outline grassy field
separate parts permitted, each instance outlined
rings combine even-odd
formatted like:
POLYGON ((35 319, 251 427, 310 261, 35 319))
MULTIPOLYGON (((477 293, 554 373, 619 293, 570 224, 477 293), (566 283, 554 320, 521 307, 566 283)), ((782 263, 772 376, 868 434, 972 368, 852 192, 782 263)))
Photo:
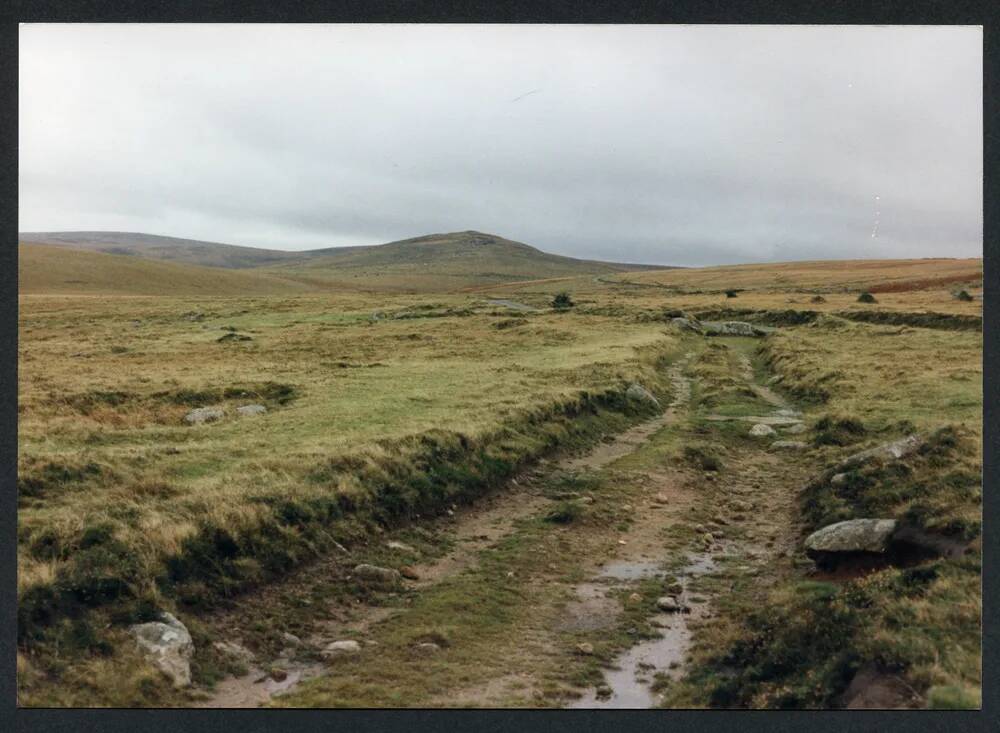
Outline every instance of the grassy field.
MULTIPOLYGON (((722 604, 714 630, 699 637, 686 679, 668 693, 675 705, 825 707, 833 705, 853 672, 867 663, 900 672, 930 703, 962 704, 978 695, 979 668, 982 368, 981 300, 958 300, 954 288, 981 293, 981 261, 934 260, 842 268, 823 263, 567 277, 535 270, 536 281, 461 293, 392 293, 392 288, 459 290, 470 282, 445 270, 420 280, 418 263, 341 269, 336 282, 318 270, 316 287, 334 287, 356 278, 358 289, 328 293, 302 292, 314 276, 303 269, 218 270, 33 245, 22 247, 19 360, 19 693, 22 704, 183 704, 131 649, 124 628, 161 607, 180 611, 192 621, 330 552, 337 542, 357 542, 388 527, 415 525, 459 502, 469 502, 544 455, 585 445, 650 415, 622 396, 631 380, 669 397, 664 365, 689 348, 702 355, 691 369, 698 409, 740 414, 760 410, 760 402, 732 379, 740 353, 780 391, 806 408, 810 426, 808 464, 818 474, 845 452, 917 430, 935 435, 932 450, 892 469, 858 473, 845 493, 810 483, 796 498, 804 532, 838 519, 880 513, 971 540, 973 552, 957 560, 939 560, 918 582, 908 569, 892 569, 846 584, 811 580, 796 570, 722 604), (734 316, 780 327, 771 337, 721 348, 678 331, 669 321, 678 310, 711 318, 734 316), (191 408, 224 407, 220 421, 190 426, 183 419, 191 408), (569 291, 576 305, 563 312, 549 307, 555 292, 569 291), (121 685, 88 682, 111 669, 121 671, 121 685), (239 417, 236 406, 266 405, 264 416, 239 417), (508 297, 536 310, 514 310, 489 301, 508 297), (858 303, 855 288, 876 292, 876 304, 858 303), (862 599, 871 613, 844 611, 862 599), (775 618, 788 632, 775 641, 775 618)), ((734 462, 749 449, 734 433, 696 421, 683 434, 665 434, 642 454, 649 465, 660 465, 657 450, 677 454, 680 442, 714 442, 734 462)), ((496 550, 494 561, 519 568, 528 565, 555 529, 536 521, 496 550)), ((551 558, 556 565, 614 542, 614 512, 595 524, 592 537, 551 558)), ((484 582, 464 576, 421 600, 428 617, 462 606, 463 584, 484 582)), ((516 592, 503 600, 503 622, 488 632, 516 636, 518 618, 527 619, 516 592)), ((471 666, 491 643, 485 634, 460 645, 471 666)), ((607 487, 608 501, 631 502, 639 487, 607 487)), ((499 276, 488 271, 476 284, 524 276, 516 268, 499 276)), ((379 705, 393 702, 392 682, 381 678, 379 705)), ((335 686, 347 700, 365 701, 367 693, 335 686)), ((467 274, 473 261, 461 253, 454 266, 467 274)), ((438 680, 414 687, 430 697, 438 680)))

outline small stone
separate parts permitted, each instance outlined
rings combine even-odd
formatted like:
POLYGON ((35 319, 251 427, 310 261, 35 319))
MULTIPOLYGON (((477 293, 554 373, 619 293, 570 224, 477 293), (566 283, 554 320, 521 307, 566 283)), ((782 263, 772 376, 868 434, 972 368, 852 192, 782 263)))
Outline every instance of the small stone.
POLYGON ((414 580, 418 580, 420 577, 414 568, 410 566, 403 566, 399 568, 400 575, 407 579, 414 580))
POLYGON ((638 593, 631 593, 628 598, 629 602, 633 603, 637 603, 642 600, 642 596, 638 593))
POLYGON ((301 645, 302 641, 301 641, 300 637, 297 636, 288 632, 283 632, 280 637, 283 642, 288 645, 293 647, 301 645))
POLYGON ((592 644, 584 642, 584 643, 577 644, 575 648, 577 653, 581 655, 591 655, 595 652, 592 644))
POLYGON ((675 613, 681 611, 681 605, 674 596, 663 596, 657 599, 656 604, 659 609, 671 613, 675 613))
POLYGON ((353 640, 338 640, 327 645, 320 653, 322 657, 329 658, 354 655, 360 653, 361 647, 357 641, 353 640))
POLYGON ((242 416, 251 416, 263 414, 267 412, 267 409, 264 405, 254 404, 237 407, 237 413, 242 416))
POLYGON ((677 596, 681 594, 683 590, 683 585, 679 582, 675 581, 666 587, 668 595, 677 596))
POLYGON ((249 650, 237 643, 226 641, 217 641, 213 643, 213 648, 223 654, 239 661, 245 664, 250 664, 254 659, 254 654, 249 650))
POLYGON ((655 495, 653 499, 654 503, 661 504, 668 504, 670 499, 662 492, 655 495))
POLYGON ((809 447, 805 442, 797 441, 790 441, 781 440, 772 442, 771 449, 786 450, 803 450, 809 447))
POLYGON ((656 408, 660 408, 660 404, 656 397, 644 387, 637 383, 632 383, 627 389, 625 394, 626 398, 638 402, 645 403, 656 408))
POLYGON ((159 669, 170 678, 176 687, 185 687, 191 685, 190 660, 194 651, 192 639, 186 627, 173 615, 164 612, 159 615, 161 620, 132 626, 129 630, 136 640, 137 644, 146 657, 159 669))
POLYGON ((841 486, 845 484, 847 480, 847 473, 838 473, 831 476, 830 483, 835 486, 841 486))
POLYGON ((625 545, 628 543, 624 540, 618 540, 618 544, 621 545, 625 545))
POLYGON ((359 564, 354 569, 354 574, 361 579, 368 582, 386 585, 394 585, 398 583, 401 577, 399 572, 395 570, 367 564, 359 564))
POLYGON ((440 647, 438 644, 431 642, 424 642, 416 645, 414 648, 418 653, 425 655, 433 655, 440 651, 440 647))
POLYGON ((223 409, 219 408, 203 407, 205 408, 197 408, 188 412, 183 419, 191 425, 215 421, 221 419, 224 415, 223 409))
POLYGON ((273 668, 270 672, 270 678, 278 682, 284 681, 288 675, 287 671, 281 668, 273 668))
POLYGON ((805 425, 801 423, 791 425, 784 428, 785 432, 789 434, 800 434, 806 432, 807 429, 805 425))
POLYGON ((402 542, 394 540, 391 540, 386 543, 386 546, 390 549, 411 553, 416 553, 416 550, 412 547, 402 542))
POLYGON ((775 430, 769 426, 762 423, 757 423, 750 428, 749 435, 760 437, 773 435, 775 434, 775 430))

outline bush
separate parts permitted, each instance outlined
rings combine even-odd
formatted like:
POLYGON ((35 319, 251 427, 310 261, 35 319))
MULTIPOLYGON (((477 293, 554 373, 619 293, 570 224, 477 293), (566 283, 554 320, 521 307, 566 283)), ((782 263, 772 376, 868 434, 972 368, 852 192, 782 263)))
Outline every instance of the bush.
POLYGON ((737 291, 735 290, 730 289, 725 291, 725 294, 727 298, 736 298, 737 296, 737 291))
POLYGON ((684 459, 688 462, 704 471, 721 471, 724 465, 722 460, 711 448, 704 446, 685 446, 683 453, 684 459))
POLYGON ((959 300, 969 302, 975 299, 964 289, 960 291, 954 296, 959 300))
POLYGON ((821 295, 815 295, 811 300, 812 303, 825 303, 826 299, 821 295))
POLYGON ((565 310, 573 307, 575 304, 572 300, 568 292, 563 291, 556 294, 551 303, 552 307, 558 310, 565 310))
POLYGON ((877 301, 873 295, 869 292, 865 291, 860 294, 856 302, 867 303, 877 303, 877 301))

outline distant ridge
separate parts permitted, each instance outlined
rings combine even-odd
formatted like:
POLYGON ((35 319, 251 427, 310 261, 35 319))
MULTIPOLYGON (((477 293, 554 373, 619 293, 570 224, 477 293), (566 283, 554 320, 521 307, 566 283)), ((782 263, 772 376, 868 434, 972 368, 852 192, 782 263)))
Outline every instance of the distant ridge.
MULTIPOLYGON (((603 275, 642 270, 669 269, 657 266, 587 260, 546 253, 529 245, 484 232, 467 231, 426 235, 379 245, 338 247, 292 252, 129 232, 27 232, 18 236, 22 245, 67 248, 105 255, 200 267, 249 270, 320 291, 335 288, 389 290, 403 292, 449 291, 541 279, 603 275)), ((88 271, 93 275, 99 261, 87 260, 88 271)))

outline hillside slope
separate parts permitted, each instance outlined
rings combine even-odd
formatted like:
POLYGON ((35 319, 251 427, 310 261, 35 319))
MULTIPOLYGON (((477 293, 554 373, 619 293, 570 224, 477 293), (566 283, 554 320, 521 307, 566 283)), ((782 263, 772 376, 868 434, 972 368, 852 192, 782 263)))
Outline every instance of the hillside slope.
POLYGON ((727 289, 784 290, 835 292, 866 290, 873 292, 903 292, 950 285, 981 282, 983 275, 983 260, 979 258, 925 258, 921 259, 810 261, 732 265, 639 273, 611 279, 622 282, 670 288, 685 292, 706 291, 719 291, 727 289))
POLYGON ((72 249, 66 247, 37 244, 20 244, 19 249, 18 277, 20 294, 199 295, 274 295, 307 292, 312 289, 307 285, 260 271, 238 271, 166 262, 159 262, 141 258, 72 249))
POLYGON ((239 269, 259 266, 300 259, 303 253, 264 249, 212 242, 129 232, 83 231, 19 233, 19 241, 23 243, 52 245, 115 255, 125 255, 154 260, 161 260, 186 264, 239 269))
POLYGON ((342 248, 313 252, 312 259, 271 266, 268 271, 296 276, 311 282, 352 287, 370 287, 389 290, 446 291, 472 287, 548 278, 608 274, 653 268, 653 266, 585 260, 550 254, 525 244, 475 230, 442 234, 435 234, 374 246, 342 248))

